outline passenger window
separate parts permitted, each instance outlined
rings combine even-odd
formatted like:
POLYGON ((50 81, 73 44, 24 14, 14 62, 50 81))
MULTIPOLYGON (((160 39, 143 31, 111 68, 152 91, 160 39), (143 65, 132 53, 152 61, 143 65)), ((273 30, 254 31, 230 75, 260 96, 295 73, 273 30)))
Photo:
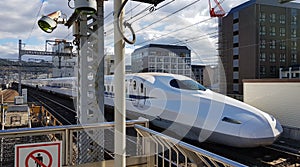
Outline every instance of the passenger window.
POLYGON ((143 89, 144 89, 143 83, 140 84, 141 92, 142 93, 143 93, 143 89))
POLYGON ((137 87, 135 79, 133 82, 133 89, 136 90, 136 85, 137 87))

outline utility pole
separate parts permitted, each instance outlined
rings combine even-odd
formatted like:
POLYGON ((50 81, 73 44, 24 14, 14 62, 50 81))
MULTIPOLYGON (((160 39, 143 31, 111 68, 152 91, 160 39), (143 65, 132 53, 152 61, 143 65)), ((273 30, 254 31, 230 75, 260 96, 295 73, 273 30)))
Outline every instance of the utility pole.
MULTIPOLYGON (((123 23, 123 17, 124 11, 122 11, 119 19, 116 12, 120 10, 123 0, 114 0, 114 12, 115 10, 114 19, 114 42, 115 64, 116 66, 114 75, 115 97, 115 107, 114 111, 115 115, 115 152, 114 167, 126 167, 126 134, 125 127, 126 129, 125 119, 126 115, 125 94, 125 64, 124 59, 125 47, 125 43, 117 27, 118 26, 117 22, 123 23)), ((123 27, 121 24, 121 31, 123 31, 123 27)))
MULTIPOLYGON (((103 8, 104 0, 97 0, 97 12, 94 14, 87 14, 82 12, 79 17, 80 49, 78 59, 78 74, 77 106, 78 124, 84 124, 99 123, 104 122, 104 40, 103 17, 104 12, 103 8)), ((79 164, 104 160, 104 130, 98 130, 89 131, 79 134, 79 140, 81 152, 79 156, 79 164)))

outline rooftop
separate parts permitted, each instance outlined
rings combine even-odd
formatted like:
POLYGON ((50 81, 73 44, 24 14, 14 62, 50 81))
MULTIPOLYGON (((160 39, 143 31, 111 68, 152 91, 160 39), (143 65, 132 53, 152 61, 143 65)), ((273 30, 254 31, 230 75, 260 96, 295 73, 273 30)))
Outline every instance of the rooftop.
POLYGON ((268 5, 273 6, 289 8, 293 8, 300 9, 300 3, 291 2, 282 4, 280 3, 276 0, 251 0, 249 1, 248 1, 242 4, 231 9, 228 13, 229 14, 231 14, 239 11, 243 9, 253 5, 256 4, 268 5))
POLYGON ((184 46, 176 45, 172 45, 158 44, 150 44, 146 45, 135 50, 135 51, 146 48, 156 48, 171 49, 182 49, 189 50, 188 47, 184 46))

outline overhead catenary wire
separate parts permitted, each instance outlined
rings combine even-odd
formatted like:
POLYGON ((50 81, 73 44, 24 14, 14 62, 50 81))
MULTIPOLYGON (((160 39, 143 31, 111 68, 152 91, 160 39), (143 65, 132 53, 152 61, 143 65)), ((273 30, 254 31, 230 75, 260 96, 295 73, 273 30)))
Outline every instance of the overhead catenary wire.
MULTIPOLYGON (((133 16, 132 16, 124 22, 128 22, 133 19, 137 17, 147 11, 148 11, 150 12, 143 15, 137 19, 131 22, 130 24, 132 24, 137 21, 145 17, 153 12, 154 12, 166 6, 175 1, 176 0, 172 0, 170 1, 156 9, 153 9, 153 11, 150 11, 152 10, 150 9, 155 7, 152 5, 150 5, 143 9, 133 16)), ((127 12, 126 13, 126 14, 125 19, 127 15, 130 11, 131 12, 143 3, 139 3, 139 4, 132 8, 127 12)), ((107 31, 106 32, 106 36, 111 35, 113 31, 113 28, 112 28, 107 31)), ((106 24, 108 25, 105 27, 108 27, 112 25, 113 21, 110 22, 106 24)))
POLYGON ((153 25, 158 23, 175 14, 195 4, 200 1, 202 0, 197 0, 179 9, 164 17, 156 21, 155 21, 148 25, 136 31, 137 34, 138 32, 146 29, 152 26, 153 25))
POLYGON ((44 3, 44 0, 43 0, 41 4, 37 13, 36 18, 34 22, 31 30, 26 40, 27 42, 31 36, 34 29, 39 16, 44 3))
MULTIPOLYGON (((206 19, 195 23, 181 28, 175 30, 162 35, 156 38, 160 39, 161 38, 169 35, 179 31, 185 30, 198 24, 211 20, 213 18, 208 18, 210 19, 206 19)), ((137 44, 135 45, 140 45, 154 40, 156 39, 150 39, 148 40, 147 40, 143 42, 137 44)))

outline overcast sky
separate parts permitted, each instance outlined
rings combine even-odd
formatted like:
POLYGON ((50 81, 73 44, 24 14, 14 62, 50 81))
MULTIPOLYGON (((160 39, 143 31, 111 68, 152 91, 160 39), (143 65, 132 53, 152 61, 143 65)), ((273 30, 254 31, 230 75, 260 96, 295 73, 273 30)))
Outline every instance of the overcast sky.
MULTIPOLYGON (((216 37, 218 18, 210 18, 208 0, 202 0, 171 16, 149 27, 148 25, 171 14, 177 10, 195 1, 196 0, 166 0, 156 7, 161 9, 151 13, 139 20, 134 22, 132 25, 137 34, 137 40, 135 45, 126 45, 126 54, 129 55, 133 50, 149 43, 174 44, 187 46, 192 50, 193 56, 192 63, 198 63, 211 61, 217 54, 216 37), (159 8, 163 5, 169 3, 165 7, 159 8), (185 30, 172 32, 179 29, 185 30)), ((46 40, 62 39, 73 40, 72 32, 72 28, 69 29, 63 25, 59 25, 52 34, 45 33, 38 28, 37 21, 42 15, 46 15, 59 9, 69 17, 74 10, 68 7, 68 0, 0 0, 0 19, 1 23, 0 30, 0 58, 4 58, 17 59, 18 55, 18 41, 20 38, 25 45, 25 49, 44 50, 46 40)), ((105 39, 105 46, 108 53, 113 53, 112 41, 113 37, 111 33, 113 26, 111 22, 113 17, 111 13, 113 6, 113 0, 105 1, 105 16, 108 16, 105 20, 105 31, 107 35, 105 39)), ((129 11, 137 5, 140 5, 130 12, 126 12, 126 18, 130 23, 148 13, 148 10, 135 17, 134 16, 150 5, 146 4, 141 4, 130 0, 126 6, 126 10, 129 11)), ((222 6, 227 13, 232 8, 248 0, 224 0, 222 6)), ((72 0, 71 5, 73 4, 72 0)))

